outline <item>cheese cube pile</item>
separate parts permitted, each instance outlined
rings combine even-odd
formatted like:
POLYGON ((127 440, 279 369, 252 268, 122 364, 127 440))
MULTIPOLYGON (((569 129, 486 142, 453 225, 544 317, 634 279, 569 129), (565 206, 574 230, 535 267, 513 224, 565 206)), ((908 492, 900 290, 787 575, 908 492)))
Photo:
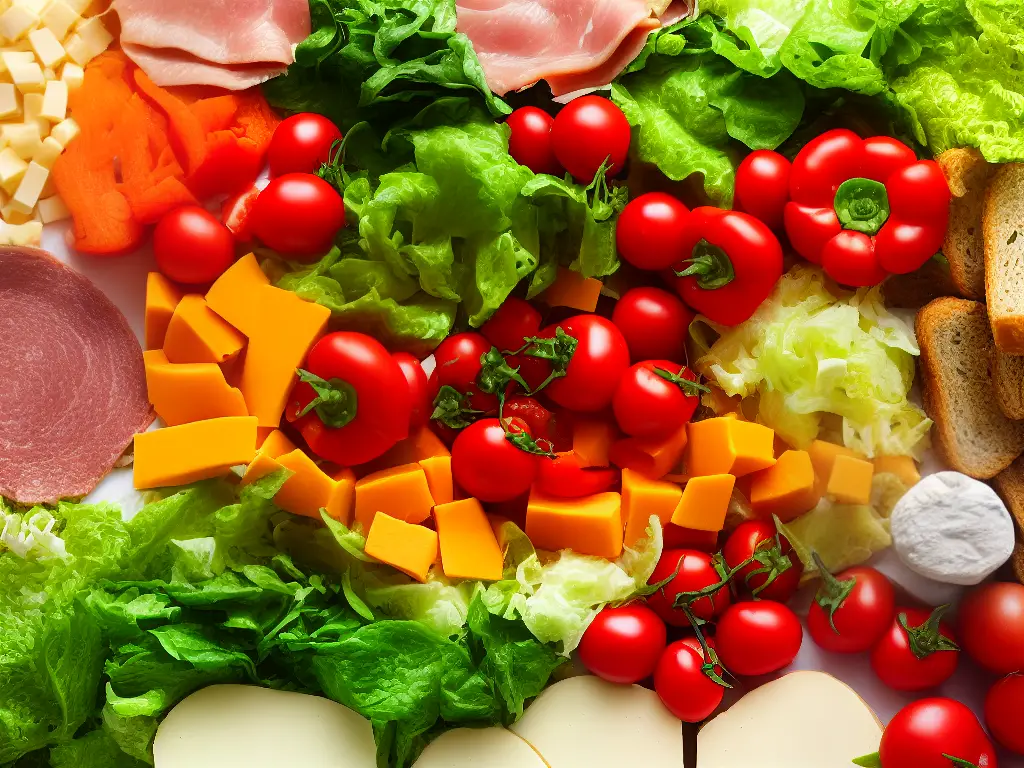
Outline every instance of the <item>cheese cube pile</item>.
POLYGON ((67 115, 69 93, 82 85, 85 65, 109 47, 114 39, 99 16, 83 17, 92 0, 0 0, 0 244, 19 245, 39 245, 44 224, 68 218, 70 213, 55 191, 50 176, 51 167, 67 145, 79 132, 78 124, 67 115))

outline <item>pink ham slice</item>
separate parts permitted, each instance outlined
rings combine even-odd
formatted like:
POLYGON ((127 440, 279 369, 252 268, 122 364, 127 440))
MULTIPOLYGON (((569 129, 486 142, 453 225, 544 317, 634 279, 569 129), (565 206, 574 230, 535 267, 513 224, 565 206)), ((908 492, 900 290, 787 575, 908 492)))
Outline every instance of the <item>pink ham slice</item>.
POLYGON ((125 54, 147 73, 158 86, 165 87, 201 84, 237 91, 256 86, 282 73, 285 68, 279 65, 255 64, 211 64, 186 53, 172 49, 153 49, 128 43, 121 46, 125 54))
POLYGON ((2 246, 0 250, 0 460, 0 495, 21 503, 47 503, 88 494, 116 463, 137 432, 145 429, 154 419, 148 400, 141 348, 123 315, 93 284, 42 250, 2 246))

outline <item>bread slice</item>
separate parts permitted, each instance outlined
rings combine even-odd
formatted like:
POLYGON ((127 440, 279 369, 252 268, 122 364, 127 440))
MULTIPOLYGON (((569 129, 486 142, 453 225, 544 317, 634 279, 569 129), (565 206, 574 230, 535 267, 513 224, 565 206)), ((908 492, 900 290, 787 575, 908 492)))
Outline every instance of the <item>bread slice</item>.
POLYGON ((994 478, 993 485, 1006 505, 1017 524, 1017 543, 1010 564, 1016 578, 1024 585, 1024 459, 1018 459, 994 478))
POLYGON ((1024 356, 1007 355, 994 348, 991 364, 994 391, 999 408, 1007 418, 1017 420, 1024 420, 1024 356))
POLYGON ((886 306, 890 308, 903 308, 918 309, 934 299, 959 293, 959 287, 951 280, 951 268, 939 259, 931 258, 921 268, 911 273, 890 275, 882 285, 882 292, 886 306))
POLYGON ((960 296, 984 301, 985 289, 985 272, 982 218, 986 190, 996 167, 986 161, 978 150, 971 148, 950 149, 935 158, 944 173, 953 196, 950 207, 949 225, 942 251, 949 262, 951 277, 960 296))
POLYGON ((916 317, 916 332, 921 351, 920 363, 925 410, 935 422, 936 444, 940 455, 950 467, 973 477, 983 479, 994 477, 1013 462, 1024 450, 1024 423, 1007 419, 996 403, 990 366, 994 346, 984 303, 948 297, 935 300, 921 310, 916 317))
POLYGON ((983 231, 985 250, 986 293, 990 321, 996 346, 1006 354, 1024 355, 1024 164, 1008 164, 1000 167, 993 177, 986 195, 983 216, 983 231))

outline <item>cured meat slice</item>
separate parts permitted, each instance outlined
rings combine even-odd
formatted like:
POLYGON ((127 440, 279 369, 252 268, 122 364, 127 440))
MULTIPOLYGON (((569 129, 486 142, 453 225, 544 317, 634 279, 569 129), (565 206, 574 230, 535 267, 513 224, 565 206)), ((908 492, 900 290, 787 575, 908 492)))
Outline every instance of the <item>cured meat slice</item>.
POLYGON ((251 64, 213 64, 181 51, 170 49, 154 49, 128 43, 122 45, 123 52, 148 75, 157 86, 166 87, 201 84, 235 91, 244 90, 262 83, 285 72, 286 66, 259 63, 251 64))
POLYGON ((147 428, 154 418, 147 397, 142 349, 123 315, 93 284, 42 250, 2 246, 0 250, 0 413, 0 495, 21 503, 48 503, 89 493, 118 460, 136 433, 147 428))

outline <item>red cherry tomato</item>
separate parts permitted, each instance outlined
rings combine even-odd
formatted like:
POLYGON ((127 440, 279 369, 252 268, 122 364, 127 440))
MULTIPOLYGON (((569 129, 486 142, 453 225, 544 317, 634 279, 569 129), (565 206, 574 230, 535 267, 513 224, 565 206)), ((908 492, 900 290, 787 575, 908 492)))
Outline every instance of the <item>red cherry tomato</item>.
POLYGON ((977 662, 991 671, 1001 675, 1017 672, 1024 672, 1024 586, 1016 583, 992 583, 975 588, 965 599, 960 607, 958 627, 964 650, 977 662))
POLYGON ((541 457, 538 462, 538 473, 536 487, 546 495, 563 498, 581 498, 610 490, 620 479, 619 471, 615 468, 601 468, 585 467, 578 457, 572 451, 556 454, 555 458, 541 457))
POLYGON ((271 176, 275 177, 292 173, 314 174, 325 163, 329 162, 331 149, 335 142, 342 140, 342 133, 334 123, 321 115, 313 113, 300 113, 285 119, 275 130, 268 149, 268 159, 271 176))
POLYGON ((658 288, 642 287, 629 290, 615 305, 611 320, 622 333, 633 360, 669 360, 679 363, 686 361, 685 343, 688 337, 688 330, 694 315, 676 295, 658 288))
POLYGON ((751 520, 740 524, 728 538, 722 552, 726 563, 732 570, 750 558, 755 560, 736 572, 733 583, 744 593, 763 599, 786 603, 797 590, 804 568, 787 538, 777 532, 775 525, 767 521, 751 520))
POLYGON ((783 228, 783 214, 785 206, 789 199, 789 184, 792 165, 786 158, 779 153, 767 150, 757 150, 748 155, 740 165, 736 173, 735 194, 735 208, 759 219, 776 231, 783 228))
POLYGON ((429 379, 432 404, 441 407, 443 402, 453 397, 459 402, 449 406, 449 411, 461 409, 464 418, 471 420, 480 416, 497 413, 498 399, 496 395, 481 392, 478 378, 482 369, 481 357, 492 349, 492 345, 481 334, 469 332, 449 336, 434 351, 435 367, 429 379), (457 396, 442 390, 445 386, 455 390, 457 396))
POLYGON ((329 250, 336 234, 345 225, 345 210, 341 195, 327 182, 314 175, 294 173, 275 178, 259 195, 253 208, 252 219, 252 232, 267 246, 287 257, 296 258, 317 257, 329 250))
POLYGON ((681 429, 692 417, 700 402, 697 376, 685 366, 665 360, 655 360, 636 364, 630 368, 621 377, 613 399, 613 410, 619 426, 626 434, 637 437, 664 437, 681 429))
POLYGON ((986 736, 977 718, 969 708, 960 702, 945 698, 928 698, 912 702, 895 715, 883 733, 878 754, 882 768, 950 768, 957 764, 952 758, 980 768, 997 768, 997 759, 993 746, 986 736))
POLYGON ((153 250, 159 270, 172 281, 188 284, 203 284, 211 282, 221 275, 234 261, 234 240, 229 230, 211 214, 193 205, 172 210, 161 219, 154 233, 153 250))
POLYGON ((522 451, 506 439, 505 430, 500 421, 492 418, 478 421, 462 430, 452 445, 452 471, 455 482, 468 494, 484 502, 498 502, 509 501, 528 492, 537 474, 537 456, 522 451))
POLYGON ((684 223, 689 214, 689 209, 675 197, 661 192, 652 192, 637 197, 626 205, 619 217, 616 232, 617 248, 623 259, 639 269, 655 271, 667 269, 682 259, 685 233, 684 223))
MULTIPOLYGON (((664 551, 649 581, 650 584, 656 584, 678 573, 667 585, 648 598, 648 606, 653 610, 670 626, 689 627, 690 623, 683 610, 673 607, 677 594, 696 592, 712 586, 722 580, 714 565, 710 554, 694 550, 673 549, 664 551)), ((699 598, 691 604, 691 610, 696 618, 710 620, 724 611, 730 604, 728 585, 724 586, 709 597, 699 598)))
POLYGON ((539 403, 535 398, 524 396, 509 397, 505 402, 502 414, 503 418, 518 418, 526 424, 532 436, 537 439, 553 441, 554 437, 554 426, 555 414, 539 403))
POLYGON ((707 719, 720 705, 726 689, 709 678, 703 670, 704 659, 698 647, 694 649, 695 640, 686 639, 675 642, 668 646, 657 665, 654 678, 655 690, 668 710, 683 722, 696 723, 707 719))
MULTIPOLYGON (((611 404, 615 390, 621 377, 629 367, 629 352, 621 332, 607 319, 591 314, 585 314, 570 318, 558 324, 563 331, 578 342, 574 353, 567 367, 565 376, 553 380, 544 391, 557 404, 571 411, 587 412, 603 410, 611 404)), ((551 327, 541 333, 540 337, 553 338, 556 334, 556 327, 551 327)))
POLYGON ((777 671, 792 663, 799 651, 802 643, 803 631, 799 619, 787 606, 772 601, 737 602, 727 609, 718 620, 716 630, 716 641, 718 653, 724 667, 734 674, 744 676, 757 676, 777 671))
POLYGON ((585 632, 578 649, 581 662, 590 672, 610 682, 622 684, 634 684, 648 678, 653 672, 666 646, 666 627, 656 614, 641 603, 632 603, 618 608, 606 608, 600 612, 585 632))
POLYGON ((895 615, 895 590, 887 578, 877 570, 867 567, 853 567, 833 577, 827 575, 807 616, 808 631, 817 645, 828 651, 840 653, 861 653, 870 650, 890 627, 895 615), (835 610, 829 621, 833 605, 835 610))
POLYGON ((511 130, 509 141, 509 153, 516 162, 527 167, 535 173, 562 176, 564 172, 554 153, 552 139, 552 127, 555 121, 550 115, 537 107, 528 106, 517 109, 508 117, 506 122, 511 130))
MULTIPOLYGON (((494 346, 504 353, 517 351, 525 345, 527 339, 538 335, 542 320, 541 315, 528 301, 515 297, 509 297, 480 329, 480 333, 494 346)), ((542 385, 551 368, 544 360, 522 354, 505 356, 509 366, 517 370, 532 389, 542 385)))
POLYGON ((956 647, 953 631, 945 622, 935 622, 935 618, 941 615, 941 609, 931 614, 928 610, 917 608, 900 608, 889 629, 874 647, 871 653, 871 666, 880 680, 894 690, 913 692, 921 691, 938 686, 950 678, 955 671, 959 660, 959 651, 956 647), (928 625, 930 621, 939 624, 934 627, 928 625))
POLYGON ((987 695, 985 705, 985 721, 989 731, 998 742, 1008 749, 1018 754, 1024 755, 1024 731, 1021 727, 1021 717, 1024 712, 1024 674, 1011 674, 994 684, 987 695))
POLYGON ((610 179, 622 171, 628 155, 631 138, 631 129, 628 121, 620 109, 608 99, 593 94, 573 100, 560 111, 554 121, 551 132, 554 153, 560 164, 580 182, 588 184, 593 180, 600 167, 607 160, 611 164, 607 174, 610 179))
POLYGON ((412 407, 410 419, 410 433, 426 425, 430 417, 432 410, 431 396, 428 378, 419 360, 409 353, 399 352, 392 355, 393 359, 397 362, 409 386, 412 407))

